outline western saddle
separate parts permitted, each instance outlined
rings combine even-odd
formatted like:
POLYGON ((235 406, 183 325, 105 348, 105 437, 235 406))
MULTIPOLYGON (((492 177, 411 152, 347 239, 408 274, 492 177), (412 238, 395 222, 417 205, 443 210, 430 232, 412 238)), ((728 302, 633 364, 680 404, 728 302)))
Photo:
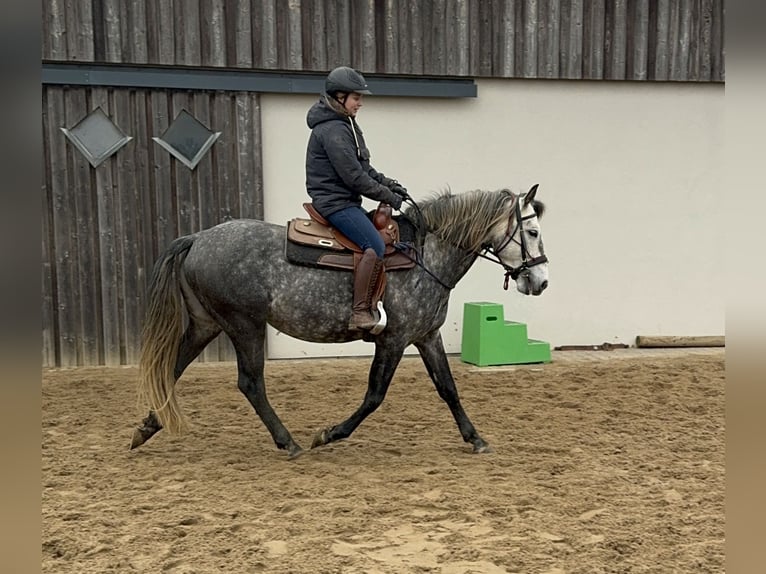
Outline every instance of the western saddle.
MULTIPOLYGON (((311 202, 302 205, 309 215, 311 219, 295 218, 290 221, 288 227, 288 240, 294 243, 323 249, 326 253, 320 254, 316 266, 353 271, 362 254, 361 248, 335 228, 316 211, 311 202)), ((372 219, 386 247, 384 261, 386 271, 412 268, 416 263, 408 248, 397 249, 396 245, 400 240, 399 223, 392 218, 392 209, 388 204, 380 203, 372 219)))

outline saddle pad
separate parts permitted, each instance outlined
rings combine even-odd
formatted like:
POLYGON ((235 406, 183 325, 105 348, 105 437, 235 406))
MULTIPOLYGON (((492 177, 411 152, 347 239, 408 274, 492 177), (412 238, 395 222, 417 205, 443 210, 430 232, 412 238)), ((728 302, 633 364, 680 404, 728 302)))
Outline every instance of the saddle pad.
MULTIPOLYGON (((335 251, 330 251, 322 247, 306 245, 300 245, 290 241, 286 241, 285 248, 285 257, 288 262, 293 264, 317 268, 328 268, 352 271, 354 266, 354 254, 350 252, 339 253, 335 251)), ((384 263, 387 271, 393 271, 412 268, 415 264, 416 254, 412 247, 407 247, 404 253, 397 252, 384 258, 384 263)))
POLYGON ((295 218, 289 222, 288 229, 288 242, 294 242, 303 245, 317 247, 334 251, 344 251, 345 247, 336 240, 328 228, 320 224, 309 219, 295 218))
POLYGON ((330 250, 322 246, 304 245, 299 244, 292 241, 285 241, 285 258, 289 263, 316 268, 327 267, 320 262, 322 257, 328 254, 336 254, 340 257, 348 257, 350 265, 353 269, 353 254, 349 252, 340 253, 335 250, 330 250))

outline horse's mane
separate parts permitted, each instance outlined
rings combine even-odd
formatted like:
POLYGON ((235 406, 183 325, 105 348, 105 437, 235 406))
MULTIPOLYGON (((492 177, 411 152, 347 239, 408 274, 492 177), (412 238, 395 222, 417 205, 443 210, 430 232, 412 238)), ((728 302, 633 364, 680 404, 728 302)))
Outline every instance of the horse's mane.
MULTIPOLYGON (((455 195, 448 189, 438 193, 419 204, 427 229, 436 234, 445 241, 468 251, 480 251, 487 238, 488 232, 500 223, 508 220, 510 200, 513 195, 509 189, 503 189, 495 191, 475 190, 455 195)), ((539 217, 545 209, 541 202, 533 201, 533 206, 539 217)))

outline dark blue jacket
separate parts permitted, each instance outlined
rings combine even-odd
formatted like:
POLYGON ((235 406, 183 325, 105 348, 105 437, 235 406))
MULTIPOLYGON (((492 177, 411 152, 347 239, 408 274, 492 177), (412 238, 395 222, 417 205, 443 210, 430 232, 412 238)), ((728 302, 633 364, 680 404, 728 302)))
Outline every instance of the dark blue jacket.
POLYGON ((329 96, 324 95, 308 110, 307 123, 312 131, 308 143, 306 157, 306 187, 315 208, 325 217, 349 206, 362 206, 362 195, 373 200, 386 202, 398 208, 402 200, 388 188, 395 181, 374 170, 369 161, 369 153, 361 130, 354 119, 331 106, 328 100, 329 96))

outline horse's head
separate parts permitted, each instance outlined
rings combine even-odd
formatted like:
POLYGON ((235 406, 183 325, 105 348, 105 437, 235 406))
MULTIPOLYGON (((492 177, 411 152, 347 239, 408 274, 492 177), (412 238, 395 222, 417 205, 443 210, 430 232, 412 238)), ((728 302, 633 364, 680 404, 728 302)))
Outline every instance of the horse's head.
POLYGON ((544 253, 542 234, 539 221, 544 212, 544 204, 534 199, 539 185, 535 184, 525 195, 517 196, 510 194, 506 206, 508 210, 508 218, 493 227, 490 234, 490 251, 494 253, 506 270, 506 288, 509 277, 515 280, 518 292, 529 295, 540 295, 548 284, 548 260, 544 253))
POLYGON ((534 185, 527 194, 519 196, 506 189, 498 191, 475 190, 453 196, 448 190, 425 202, 417 211, 429 230, 445 242, 459 248, 468 253, 469 267, 478 255, 502 265, 506 272, 504 288, 508 289, 508 279, 514 278, 518 291, 525 294, 540 295, 548 284, 548 270, 547 259, 544 254, 539 220, 544 210, 544 205, 535 199, 538 185, 534 185))

